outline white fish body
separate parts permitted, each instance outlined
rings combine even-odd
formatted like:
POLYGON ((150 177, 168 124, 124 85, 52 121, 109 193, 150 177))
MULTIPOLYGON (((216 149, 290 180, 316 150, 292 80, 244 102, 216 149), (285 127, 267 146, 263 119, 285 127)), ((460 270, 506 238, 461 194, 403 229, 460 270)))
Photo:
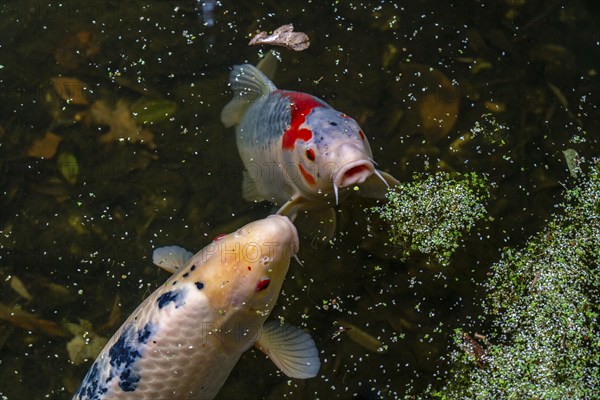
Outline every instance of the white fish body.
POLYGON ((298 236, 293 224, 285 217, 271 216, 265 219, 253 222, 233 233, 219 239, 196 254, 183 266, 177 265, 176 259, 185 255, 185 250, 174 247, 155 250, 155 262, 167 261, 165 269, 176 272, 166 282, 140 304, 109 341, 88 372, 74 398, 78 400, 137 399, 210 399, 215 397, 244 351, 255 345, 264 352, 289 376, 300 378, 315 377, 319 368, 318 353, 312 339, 308 334, 289 325, 265 321, 275 304, 289 266, 290 258, 298 251, 298 236), (173 256, 168 260, 161 260, 162 256, 169 253, 173 256))
POLYGON ((300 210, 317 211, 318 222, 327 225, 325 236, 332 236, 335 229, 335 217, 334 206, 350 193, 348 189, 357 186, 361 196, 383 199, 388 188, 399 183, 392 176, 375 168, 372 153, 366 136, 354 119, 336 110, 323 101, 309 94, 294 91, 278 90, 262 71, 269 73, 275 70, 275 58, 269 53, 257 67, 247 64, 235 66, 230 75, 230 84, 234 92, 234 99, 222 110, 221 119, 225 126, 236 126, 237 147, 246 169, 243 190, 244 198, 249 201, 269 201, 280 206, 278 213, 294 219, 300 210))

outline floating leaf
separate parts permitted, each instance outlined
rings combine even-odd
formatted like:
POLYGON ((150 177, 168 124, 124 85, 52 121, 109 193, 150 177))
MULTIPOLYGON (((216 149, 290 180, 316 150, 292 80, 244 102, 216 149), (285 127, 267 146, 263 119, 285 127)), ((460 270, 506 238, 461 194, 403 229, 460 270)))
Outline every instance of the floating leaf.
POLYGON ((280 27, 273 31, 274 32, 270 35, 263 31, 257 34, 250 40, 249 45, 253 45, 264 44, 281 46, 296 51, 300 51, 304 50, 310 46, 310 42, 308 36, 302 32, 294 32, 292 23, 280 27))
POLYGON ((27 155, 31 157, 39 158, 50 159, 55 155, 58 147, 62 140, 63 140, 61 136, 57 135, 49 131, 45 133, 44 137, 35 141, 32 145, 27 151, 27 155))
POLYGON ((85 105, 89 104, 84 92, 86 85, 85 83, 76 78, 64 77, 53 77, 51 81, 56 91, 61 99, 73 104, 80 105, 85 105))
POLYGON ((79 168, 77 160, 73 154, 69 153, 62 153, 58 155, 57 163, 57 167, 61 174, 69 183, 74 184, 76 183, 79 172, 79 168))
POLYGON ((131 111, 135 120, 139 123, 146 124, 158 123, 166 120, 174 114, 177 108, 177 104, 172 101, 164 99, 145 99, 135 103, 131 107, 131 111))

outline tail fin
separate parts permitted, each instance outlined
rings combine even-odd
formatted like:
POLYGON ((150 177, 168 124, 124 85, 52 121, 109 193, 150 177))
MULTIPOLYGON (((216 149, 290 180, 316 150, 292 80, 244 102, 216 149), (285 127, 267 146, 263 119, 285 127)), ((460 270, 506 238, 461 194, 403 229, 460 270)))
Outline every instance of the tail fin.
MULTIPOLYGON (((234 126, 240 122, 247 108, 255 101, 261 97, 267 95, 277 89, 275 86, 258 68, 248 64, 234 66, 230 76, 230 85, 234 93, 234 97, 224 108, 221 113, 221 121, 227 127, 234 126)), ((268 72, 274 72, 272 63, 269 59, 266 69, 268 72)))

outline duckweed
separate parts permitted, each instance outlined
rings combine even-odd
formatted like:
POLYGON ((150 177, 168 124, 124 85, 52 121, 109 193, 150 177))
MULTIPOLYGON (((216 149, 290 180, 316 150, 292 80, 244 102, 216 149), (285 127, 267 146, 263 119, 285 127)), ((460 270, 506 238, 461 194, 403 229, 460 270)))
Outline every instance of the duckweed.
POLYGON ((567 191, 560 215, 553 217, 544 230, 533 237, 522 248, 506 248, 501 259, 492 269, 492 276, 485 285, 487 292, 482 321, 491 321, 491 329, 486 333, 483 360, 477 360, 464 339, 465 334, 459 330, 455 333, 457 342, 462 349, 454 352, 451 358, 453 367, 450 380, 441 390, 430 390, 427 397, 474 399, 494 398, 515 399, 527 398, 548 399, 593 399, 600 389, 600 334, 599 324, 600 264, 600 165, 596 165, 576 187, 567 191))
POLYGON ((387 193, 387 203, 381 206, 371 208, 371 212, 377 214, 389 227, 389 243, 398 249, 401 258, 405 259, 414 251, 430 255, 443 265, 449 264, 452 255, 458 247, 463 234, 469 232, 478 220, 486 215, 484 203, 489 196, 489 185, 485 177, 474 173, 452 175, 442 172, 430 175, 415 175, 412 182, 401 184, 387 193))

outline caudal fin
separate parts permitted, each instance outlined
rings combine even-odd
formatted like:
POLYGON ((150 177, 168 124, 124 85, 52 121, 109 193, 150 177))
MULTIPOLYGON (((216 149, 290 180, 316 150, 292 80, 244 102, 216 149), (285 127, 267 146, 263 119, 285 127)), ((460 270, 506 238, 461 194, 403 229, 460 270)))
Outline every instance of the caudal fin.
POLYGON ((263 96, 267 95, 276 89, 275 85, 256 67, 248 64, 234 66, 229 79, 230 85, 234 93, 234 97, 224 108, 221 113, 221 121, 227 127, 234 126, 240 122, 248 107, 255 101, 263 96))

